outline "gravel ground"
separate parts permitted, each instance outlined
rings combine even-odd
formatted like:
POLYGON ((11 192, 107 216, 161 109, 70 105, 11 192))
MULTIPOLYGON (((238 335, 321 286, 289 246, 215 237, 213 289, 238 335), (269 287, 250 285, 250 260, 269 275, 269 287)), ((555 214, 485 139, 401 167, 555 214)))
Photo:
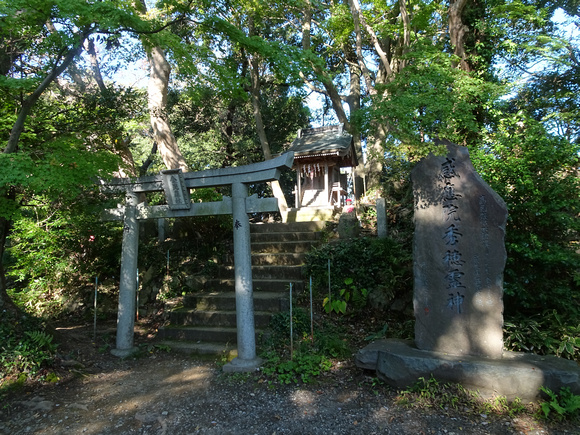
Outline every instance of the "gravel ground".
POLYGON ((88 342, 81 333, 70 334, 67 344, 77 350, 76 360, 60 361, 61 382, 53 384, 28 386, 6 398, 0 407, 0 434, 275 434, 544 434, 580 434, 580 429, 573 426, 539 422, 528 416, 513 418, 436 409, 409 409, 396 404, 397 392, 376 382, 372 374, 359 370, 348 361, 338 364, 315 384, 295 385, 281 385, 272 382, 260 372, 249 374, 223 374, 217 361, 201 361, 185 355, 170 353, 157 353, 134 359, 120 360, 107 353, 99 353, 94 346, 87 346, 79 352, 79 343, 88 342))

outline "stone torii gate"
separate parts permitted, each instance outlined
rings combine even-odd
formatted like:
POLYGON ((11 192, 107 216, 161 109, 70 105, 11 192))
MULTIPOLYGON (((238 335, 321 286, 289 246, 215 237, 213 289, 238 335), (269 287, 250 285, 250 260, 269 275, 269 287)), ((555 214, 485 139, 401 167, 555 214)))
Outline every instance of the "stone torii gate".
POLYGON ((179 169, 162 171, 160 175, 135 178, 118 178, 101 186, 102 193, 125 193, 125 206, 105 210, 103 220, 122 221, 124 225, 119 294, 116 346, 111 352, 118 357, 130 356, 136 349, 134 345, 134 326, 136 307, 138 244, 139 246, 139 220, 227 214, 233 214, 235 288, 238 356, 223 368, 227 371, 250 371, 258 367, 260 362, 256 355, 251 262, 250 227, 248 213, 279 211, 278 200, 274 198, 258 198, 256 194, 248 197, 248 184, 278 180, 282 169, 292 168, 294 153, 286 153, 272 160, 243 166, 184 173, 179 169), (191 203, 188 189, 232 185, 232 198, 226 197, 220 202, 191 203), (148 206, 137 199, 141 193, 163 191, 168 205, 148 206))

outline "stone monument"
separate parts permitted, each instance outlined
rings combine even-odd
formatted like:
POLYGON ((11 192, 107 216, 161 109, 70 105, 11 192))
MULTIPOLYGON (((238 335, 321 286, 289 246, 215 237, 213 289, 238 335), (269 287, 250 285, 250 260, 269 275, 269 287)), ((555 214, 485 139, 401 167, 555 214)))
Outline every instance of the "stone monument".
POLYGON ((507 208, 503 200, 477 174, 470 160, 467 148, 446 142, 448 153, 444 156, 430 155, 418 163, 412 172, 413 189, 415 198, 414 277, 415 344, 419 349, 436 351, 456 355, 474 355, 501 358, 503 347, 503 273, 506 257, 504 238, 507 215, 507 208))
POLYGON ((414 267, 414 292, 415 342, 391 339, 377 340, 359 351, 355 360, 358 367, 376 371, 379 378, 394 387, 403 388, 413 384, 421 377, 428 378, 432 376, 443 381, 461 383, 464 387, 474 389, 487 396, 501 395, 510 400, 517 398, 527 401, 535 400, 539 395, 539 387, 544 386, 554 391, 567 386, 573 394, 580 394, 580 369, 576 362, 555 357, 503 351, 502 327, 503 323, 503 271, 506 260, 504 238, 507 210, 503 201, 476 173, 470 161, 467 149, 445 141, 440 141, 448 149, 445 156, 430 155, 417 164, 412 173, 415 202, 414 267))

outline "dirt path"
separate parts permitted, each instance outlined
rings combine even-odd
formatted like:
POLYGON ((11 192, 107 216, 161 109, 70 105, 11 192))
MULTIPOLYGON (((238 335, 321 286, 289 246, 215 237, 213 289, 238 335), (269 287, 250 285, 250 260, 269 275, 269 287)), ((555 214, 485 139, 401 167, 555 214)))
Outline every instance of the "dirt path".
POLYGON ((375 382, 372 376, 357 369, 348 362, 341 364, 315 384, 289 386, 272 384, 261 373, 225 375, 215 361, 201 361, 181 354, 165 353, 147 354, 142 358, 120 360, 107 353, 99 353, 94 346, 85 346, 80 353, 81 342, 90 343, 88 328, 68 332, 68 348, 77 349, 76 359, 62 361, 63 373, 71 374, 59 383, 26 389, 8 398, 0 408, 0 434, 7 434, 327 434, 569 434, 580 433, 574 427, 554 426, 535 422, 530 418, 511 418, 432 410, 406 409, 395 404, 396 392, 375 382))

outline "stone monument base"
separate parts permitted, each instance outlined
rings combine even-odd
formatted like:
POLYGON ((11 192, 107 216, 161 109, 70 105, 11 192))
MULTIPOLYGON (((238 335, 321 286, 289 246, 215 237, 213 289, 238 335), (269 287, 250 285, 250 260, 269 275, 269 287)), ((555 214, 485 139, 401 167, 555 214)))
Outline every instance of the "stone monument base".
POLYGON ((447 354, 417 349, 411 341, 385 339, 376 341, 361 349, 356 356, 356 364, 359 368, 376 370, 378 378, 394 387, 405 388, 413 384, 421 377, 428 379, 432 376, 440 381, 458 383, 471 390, 477 390, 483 397, 504 396, 510 401, 518 398, 526 402, 534 401, 540 397, 540 385, 557 392, 563 387, 568 387, 575 395, 580 395, 580 367, 576 362, 552 356, 541 356, 527 353, 505 352, 502 358, 495 359, 473 356, 455 356, 447 354))

